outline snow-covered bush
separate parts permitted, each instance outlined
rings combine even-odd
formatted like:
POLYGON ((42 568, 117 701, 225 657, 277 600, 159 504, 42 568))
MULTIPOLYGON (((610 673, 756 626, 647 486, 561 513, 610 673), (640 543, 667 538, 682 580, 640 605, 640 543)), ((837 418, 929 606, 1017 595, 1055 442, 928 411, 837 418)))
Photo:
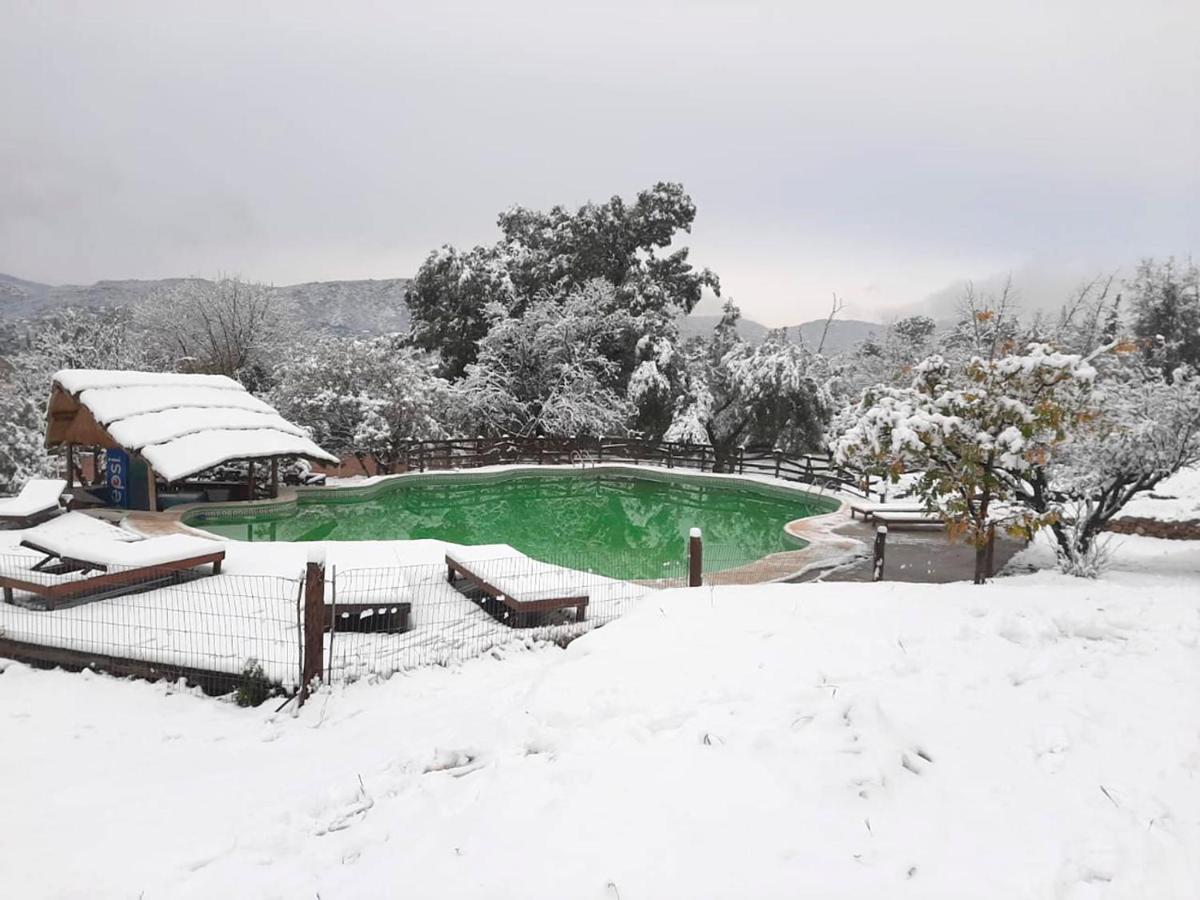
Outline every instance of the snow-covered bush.
POLYGON ((356 455, 362 465, 371 456, 383 471, 391 471, 401 454, 405 440, 445 437, 453 411, 449 384, 435 374, 436 360, 427 354, 401 345, 399 338, 387 336, 363 340, 325 338, 307 353, 278 367, 271 401, 284 416, 309 429, 315 441, 331 453, 356 455))

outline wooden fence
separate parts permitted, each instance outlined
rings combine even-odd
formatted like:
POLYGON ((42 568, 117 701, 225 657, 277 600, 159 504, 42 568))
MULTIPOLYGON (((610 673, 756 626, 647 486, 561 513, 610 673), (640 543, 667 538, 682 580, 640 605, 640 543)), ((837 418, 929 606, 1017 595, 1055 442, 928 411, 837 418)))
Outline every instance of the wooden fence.
POLYGON ((411 441, 402 446, 396 458, 401 470, 418 471, 472 468, 503 464, 587 465, 606 463, 650 464, 670 469, 677 468, 705 471, 764 475, 784 480, 847 489, 864 494, 869 487, 861 474, 837 465, 828 454, 788 454, 776 449, 741 448, 719 462, 711 445, 612 437, 541 438, 531 437, 481 438, 411 441))

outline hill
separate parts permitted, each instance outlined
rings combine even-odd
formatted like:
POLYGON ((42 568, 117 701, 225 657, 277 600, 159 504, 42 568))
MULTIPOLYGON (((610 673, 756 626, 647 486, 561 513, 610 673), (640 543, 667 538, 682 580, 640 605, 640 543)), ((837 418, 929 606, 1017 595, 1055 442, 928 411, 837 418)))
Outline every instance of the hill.
MULTIPOLYGON (((276 293, 294 302, 304 318, 313 325, 343 334, 367 334, 388 333, 405 329, 410 321, 404 298, 410 280, 402 278, 388 279, 316 282, 274 287, 276 293)), ((150 298, 158 291, 189 281, 201 281, 205 279, 115 280, 101 281, 91 285, 49 285, 0 274, 0 322, 42 316, 62 308, 111 309, 132 305, 150 298)))
MULTIPOLYGON (((826 353, 840 353, 851 349, 871 334, 880 334, 884 328, 881 324, 857 320, 836 320, 830 325, 824 348, 826 353)), ((719 315, 689 315, 680 322, 681 335, 686 338, 708 336, 720 320, 719 315)), ((815 350, 819 343, 826 323, 826 319, 818 319, 787 327, 793 340, 798 334, 808 346, 815 350)), ((762 341, 770 329, 758 322, 743 318, 738 321, 738 332, 745 340, 755 343, 762 341)))

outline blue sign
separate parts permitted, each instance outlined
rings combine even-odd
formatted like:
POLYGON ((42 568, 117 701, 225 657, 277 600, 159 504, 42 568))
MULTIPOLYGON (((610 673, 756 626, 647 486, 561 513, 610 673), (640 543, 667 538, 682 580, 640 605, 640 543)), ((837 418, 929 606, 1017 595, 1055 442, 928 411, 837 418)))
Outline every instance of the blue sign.
POLYGON ((110 505, 128 509, 130 500, 129 491, 129 458, 127 453, 118 449, 107 449, 105 453, 106 459, 106 480, 108 487, 108 501, 110 505))

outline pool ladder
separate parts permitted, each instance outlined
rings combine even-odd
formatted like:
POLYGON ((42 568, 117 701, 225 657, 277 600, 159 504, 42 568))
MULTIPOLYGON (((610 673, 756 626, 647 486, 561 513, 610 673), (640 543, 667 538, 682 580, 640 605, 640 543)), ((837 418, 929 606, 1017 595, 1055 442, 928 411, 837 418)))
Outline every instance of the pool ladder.
POLYGON ((572 465, 577 465, 582 468, 593 467, 597 465, 596 459, 590 452, 582 450, 576 450, 571 453, 570 459, 572 465))

